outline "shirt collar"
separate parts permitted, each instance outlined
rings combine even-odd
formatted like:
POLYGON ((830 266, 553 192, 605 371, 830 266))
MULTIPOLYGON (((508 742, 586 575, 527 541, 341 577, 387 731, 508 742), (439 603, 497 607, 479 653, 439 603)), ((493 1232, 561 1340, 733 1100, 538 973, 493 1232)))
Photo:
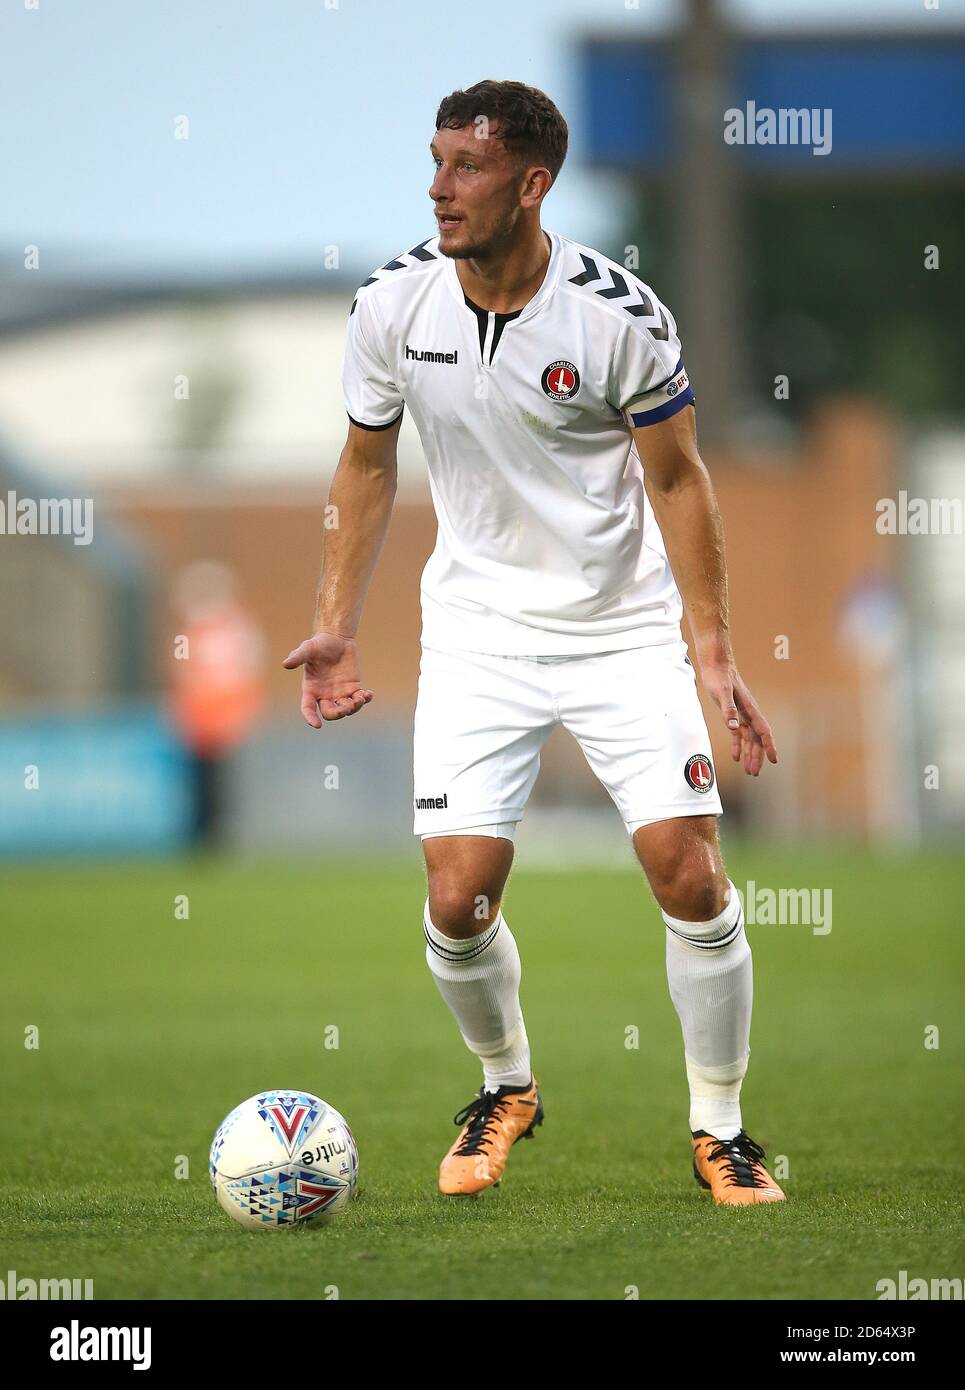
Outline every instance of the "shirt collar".
MULTIPOLYGON (((533 316, 553 293, 560 278, 564 256, 561 237, 544 227, 544 231, 550 242, 550 257, 542 283, 537 291, 520 311, 516 322, 522 322, 533 316)), ((455 262, 453 258, 445 258, 447 262, 445 269, 448 284, 453 295, 461 305, 465 307, 465 294, 457 274, 455 262)))

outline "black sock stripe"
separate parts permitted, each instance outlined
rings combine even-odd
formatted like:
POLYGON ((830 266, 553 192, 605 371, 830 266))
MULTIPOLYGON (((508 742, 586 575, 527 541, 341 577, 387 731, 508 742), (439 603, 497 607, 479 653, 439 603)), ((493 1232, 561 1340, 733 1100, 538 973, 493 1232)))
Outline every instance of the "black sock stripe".
POLYGON ((501 913, 492 928, 479 940, 479 944, 471 950, 462 952, 452 951, 444 947, 440 947, 431 937, 424 921, 424 933, 428 944, 435 954, 448 962, 464 961, 474 959, 487 949, 494 939, 502 919, 501 913))
POLYGON ((667 929, 679 939, 699 949, 708 950, 714 950, 719 949, 729 944, 737 938, 744 926, 743 912, 741 913, 733 928, 723 937, 709 941, 691 936, 677 930, 664 921, 667 929))

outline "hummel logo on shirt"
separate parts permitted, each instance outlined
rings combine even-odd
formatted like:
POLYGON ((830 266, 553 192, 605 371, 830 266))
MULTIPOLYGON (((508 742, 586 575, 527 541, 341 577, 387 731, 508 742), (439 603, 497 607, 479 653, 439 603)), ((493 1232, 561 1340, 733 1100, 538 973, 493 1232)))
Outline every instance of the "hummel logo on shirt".
POLYGON ((419 810, 438 809, 448 809, 448 803, 447 794, 442 795, 444 796, 431 798, 419 798, 415 800, 415 809, 419 810))
POLYGON ((407 360, 452 364, 457 364, 458 358, 458 350, 446 353, 427 350, 416 350, 405 344, 405 356, 407 360))

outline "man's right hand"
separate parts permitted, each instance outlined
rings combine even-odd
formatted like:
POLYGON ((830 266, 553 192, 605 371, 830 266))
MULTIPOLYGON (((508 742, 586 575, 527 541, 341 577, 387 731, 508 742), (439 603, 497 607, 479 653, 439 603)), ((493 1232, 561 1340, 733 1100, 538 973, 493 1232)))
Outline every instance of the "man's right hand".
POLYGON ((373 691, 361 688, 357 646, 353 639, 323 631, 307 639, 291 652, 282 665, 291 670, 303 667, 301 710, 304 720, 313 728, 321 728, 323 720, 334 721, 356 713, 373 699, 373 691))

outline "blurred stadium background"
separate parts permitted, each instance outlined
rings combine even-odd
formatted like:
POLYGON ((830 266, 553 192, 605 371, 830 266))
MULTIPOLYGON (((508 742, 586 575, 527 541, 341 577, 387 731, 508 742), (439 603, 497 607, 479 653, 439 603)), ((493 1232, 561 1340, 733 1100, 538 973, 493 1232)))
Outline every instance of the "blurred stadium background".
MULTIPOLYGON (((365 716, 314 735, 300 724, 296 685, 279 661, 307 630, 323 532, 323 504, 345 429, 338 370, 352 290, 373 266, 431 231, 424 152, 437 98, 455 85, 510 71, 549 89, 572 124, 571 160, 545 211, 548 224, 635 267, 674 308, 699 396, 701 440, 725 516, 738 661, 780 736, 781 770, 746 788, 716 744, 730 830, 789 839, 840 838, 906 848, 965 828, 965 565, 962 534, 889 537, 876 530, 880 498, 965 498, 965 425, 962 418, 965 216, 965 31, 923 5, 852 5, 845 30, 832 6, 810 6, 805 32, 796 5, 531 5, 513 61, 484 34, 471 61, 460 48, 475 26, 459 19, 436 56, 411 55, 419 81, 360 103, 344 64, 364 50, 369 80, 388 73, 401 22, 378 7, 281 5, 225 31, 225 6, 172 6, 172 26, 102 3, 94 26, 109 38, 82 79, 69 70, 86 22, 54 5, 3 16, 9 51, 23 58, 6 99, 35 74, 46 104, 11 153, 0 241, 0 495, 11 518, 19 498, 90 499, 94 538, 4 534, 0 540, 0 852, 8 856, 172 853, 205 839, 227 851, 418 854, 410 833, 410 731, 418 664, 418 578, 435 533, 417 436, 404 428, 398 509, 360 631, 364 678, 377 694, 365 716), (725 145, 722 113, 753 98, 759 106, 832 109, 833 148, 725 145), (228 689, 183 660, 183 636, 238 668, 228 689), (182 70, 166 83, 165 55, 182 70)), ((519 840, 521 850, 544 863, 627 859, 621 824, 575 746, 556 731, 519 840)))
POLYGON ((0 12, 4 157, 0 250, 0 861, 7 929, 0 1016, 10 1054, 4 1151, 8 1206, 0 1269, 94 1276, 97 1297, 322 1297, 333 1279, 348 1297, 591 1297, 698 1298, 741 1297, 871 1298, 881 1276, 960 1270, 961 968, 965 810, 965 408, 965 30, 952 5, 916 0, 687 0, 495 0, 485 8, 358 0, 70 6, 47 0, 0 12), (834 929, 755 930, 755 1058, 746 1088, 749 1128, 784 1164, 790 1201, 767 1223, 714 1224, 690 1180, 680 1039, 663 978, 663 938, 617 814, 565 734, 553 735, 519 839, 507 909, 524 951, 523 997, 551 1119, 493 1204, 445 1205, 432 1186, 451 1111, 479 1082, 420 959, 421 851, 411 832, 411 727, 419 659, 419 576, 435 537, 418 438, 403 426, 399 500, 360 631, 364 679, 377 698, 359 717, 310 732, 282 658, 309 630, 329 483, 346 430, 338 376, 352 291, 374 268, 431 233, 428 144, 440 96, 487 75, 544 86, 571 122, 571 157, 545 207, 546 224, 635 268, 674 309, 697 392, 700 438, 725 517, 738 663, 775 727, 782 761, 751 784, 734 773, 709 712, 726 809, 722 831, 733 881, 834 893, 834 929), (207 1146, 216 1123, 242 1096, 276 1083, 315 1089, 349 1115, 362 1151, 363 1197, 325 1238, 242 1245, 206 1189, 207 1146), (832 110, 832 149, 724 143, 724 112, 757 107, 832 110), (946 500, 942 533, 881 535, 878 504, 904 496, 946 500), (43 499, 64 502, 74 535, 17 534, 16 517, 43 499), (585 923, 606 943, 586 957, 585 923))

